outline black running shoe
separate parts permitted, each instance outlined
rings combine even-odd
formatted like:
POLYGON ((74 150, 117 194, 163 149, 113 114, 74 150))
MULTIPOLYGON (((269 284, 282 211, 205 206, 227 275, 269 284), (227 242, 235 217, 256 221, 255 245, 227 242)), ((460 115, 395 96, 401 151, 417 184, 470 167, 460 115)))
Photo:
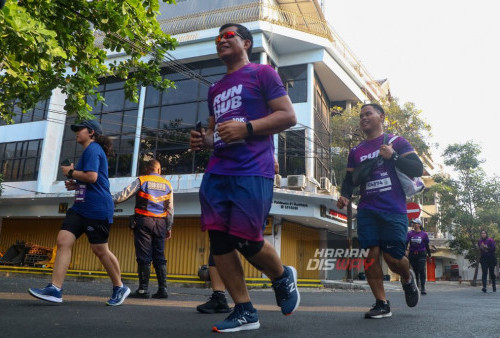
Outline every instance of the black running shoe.
POLYGON ((227 300, 224 293, 214 292, 206 303, 200 305, 196 308, 199 312, 208 314, 219 313, 228 313, 232 311, 228 305, 227 300))
POLYGON ((402 285, 403 289, 404 289, 406 302, 409 307, 414 307, 418 304, 420 296, 420 293, 415 281, 415 276, 414 272, 410 269, 410 281, 407 283, 402 283, 402 285))
POLYGON ((393 316, 392 315, 390 308, 390 304, 387 300, 384 304, 384 301, 380 300, 376 300, 376 302, 373 306, 369 311, 365 313, 365 318, 378 319, 389 317, 393 316))

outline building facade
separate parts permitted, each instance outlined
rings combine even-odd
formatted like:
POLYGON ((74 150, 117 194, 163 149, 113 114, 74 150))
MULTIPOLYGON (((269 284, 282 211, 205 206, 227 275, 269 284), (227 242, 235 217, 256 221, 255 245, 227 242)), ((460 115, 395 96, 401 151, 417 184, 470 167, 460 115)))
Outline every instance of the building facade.
MULTIPOLYGON (((163 92, 147 87, 139 87, 140 97, 138 104, 125 99, 122 80, 102 79, 98 91, 106 100, 106 104, 95 104, 90 96, 88 101, 105 134, 113 139, 116 155, 109 159, 109 173, 112 193, 119 191, 142 173, 143 163, 154 157, 161 162, 164 176, 171 181, 175 196, 175 220, 172 239, 165 245, 169 274, 195 275, 199 266, 207 263, 209 248, 207 234, 199 231, 199 214, 198 190, 209 153, 202 151, 194 153, 189 150, 189 132, 198 120, 205 124, 208 117, 207 96, 208 86, 225 75, 225 67, 217 58, 214 41, 220 26, 228 22, 244 24, 255 37, 251 62, 273 65, 279 73, 294 105, 298 121, 296 126, 274 137, 275 153, 280 165, 280 173, 276 176, 273 204, 265 231, 266 237, 275 247, 284 263, 296 266, 300 278, 341 279, 346 272, 334 269, 326 270, 311 266, 311 260, 324 248, 347 248, 345 211, 335 209, 337 194, 331 183, 332 171, 330 148, 332 124, 330 110, 334 103, 346 105, 380 99, 385 95, 379 83, 373 79, 326 22, 318 1, 248 0, 178 0, 176 5, 162 5, 160 20, 162 28, 178 40, 179 46, 165 62, 163 76, 174 81, 177 88, 163 92)), ((0 167, 4 177, 3 192, 0 198, 0 249, 4 250, 18 240, 52 247, 66 210, 72 203, 73 195, 65 190, 58 164, 66 158, 76 163, 81 153, 69 126, 75 120, 63 110, 65 96, 56 89, 49 101, 40 102, 30 113, 17 116, 14 125, 0 125, 0 167)), ((127 226, 127 217, 133 213, 133 200, 117 206, 109 243, 112 250, 120 260, 123 272, 135 272, 133 236, 127 226)), ((91 253, 85 239, 79 239, 74 249, 71 268, 85 270, 103 270, 98 261, 91 253)), ((259 271, 245 264, 247 277, 260 277, 259 271)), ((123 58, 121 54, 109 54, 109 60, 123 58)))

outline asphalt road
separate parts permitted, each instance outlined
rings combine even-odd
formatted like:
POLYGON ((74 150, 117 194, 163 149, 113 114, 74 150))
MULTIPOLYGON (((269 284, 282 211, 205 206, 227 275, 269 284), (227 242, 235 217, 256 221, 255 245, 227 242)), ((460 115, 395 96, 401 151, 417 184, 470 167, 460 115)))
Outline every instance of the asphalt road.
MULTIPOLYGON (((292 316, 284 317, 275 303, 273 291, 267 289, 250 291, 254 306, 259 310, 260 330, 232 333, 240 337, 367 337, 474 337, 478 336, 499 337, 500 293, 482 293, 479 287, 446 283, 428 283, 428 295, 422 297, 416 308, 408 308, 405 303, 404 295, 398 283, 391 282, 387 284, 393 317, 382 319, 364 319, 363 315, 375 300, 368 291, 301 289, 301 307, 292 316)), ((86 280, 67 279, 64 288, 64 303, 53 304, 35 299, 26 293, 27 287, 44 287, 49 277, 37 277, 19 274, 2 274, 0 278, 0 337, 200 337, 212 337, 217 334, 211 332, 212 325, 227 315, 223 314, 206 315, 197 313, 195 307, 206 300, 210 293, 210 289, 186 288, 170 286, 168 300, 149 300, 127 299, 123 305, 116 307, 104 306, 111 293, 111 285, 108 279, 86 280)), ((135 282, 129 281, 132 292, 136 287, 135 282)))

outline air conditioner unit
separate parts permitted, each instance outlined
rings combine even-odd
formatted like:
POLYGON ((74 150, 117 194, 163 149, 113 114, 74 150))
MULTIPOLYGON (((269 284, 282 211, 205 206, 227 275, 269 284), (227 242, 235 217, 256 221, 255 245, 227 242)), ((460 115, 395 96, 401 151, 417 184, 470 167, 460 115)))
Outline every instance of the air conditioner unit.
POLYGON ((305 189, 306 185, 306 177, 303 175, 291 175, 287 176, 287 187, 290 189, 294 189, 301 190, 305 189))
POLYGON ((325 177, 321 177, 320 180, 320 187, 319 189, 326 192, 331 193, 332 189, 332 185, 329 179, 330 178, 325 177))
POLYGON ((275 174, 274 177, 274 187, 280 188, 281 186, 281 175, 277 174, 275 174))

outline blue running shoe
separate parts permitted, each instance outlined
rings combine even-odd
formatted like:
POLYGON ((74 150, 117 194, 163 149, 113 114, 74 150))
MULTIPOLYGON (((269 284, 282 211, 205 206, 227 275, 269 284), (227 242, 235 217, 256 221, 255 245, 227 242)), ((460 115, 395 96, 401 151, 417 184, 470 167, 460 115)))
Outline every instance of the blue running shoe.
POLYGON ((234 332, 246 330, 255 330, 260 328, 260 324, 258 319, 257 310, 255 309, 252 311, 245 310, 239 303, 234 308, 233 312, 224 320, 215 324, 212 329, 213 332, 234 332))
POLYGON ((106 305, 112 306, 116 306, 121 305, 131 292, 129 288, 127 286, 123 285, 122 287, 116 286, 113 287, 113 292, 112 296, 106 303, 106 305))
POLYGON ((34 297, 39 299, 55 303, 60 303, 63 301, 62 298, 62 289, 58 291, 50 282, 46 287, 41 289, 35 288, 30 288, 28 289, 28 293, 34 297))
POLYGON ((297 272, 295 268, 291 266, 284 266, 285 271, 286 273, 284 277, 272 283, 273 289, 274 289, 277 303, 277 305, 281 307, 282 313, 285 315, 289 315, 293 313, 298 307, 300 303, 300 294, 297 287, 297 272))

